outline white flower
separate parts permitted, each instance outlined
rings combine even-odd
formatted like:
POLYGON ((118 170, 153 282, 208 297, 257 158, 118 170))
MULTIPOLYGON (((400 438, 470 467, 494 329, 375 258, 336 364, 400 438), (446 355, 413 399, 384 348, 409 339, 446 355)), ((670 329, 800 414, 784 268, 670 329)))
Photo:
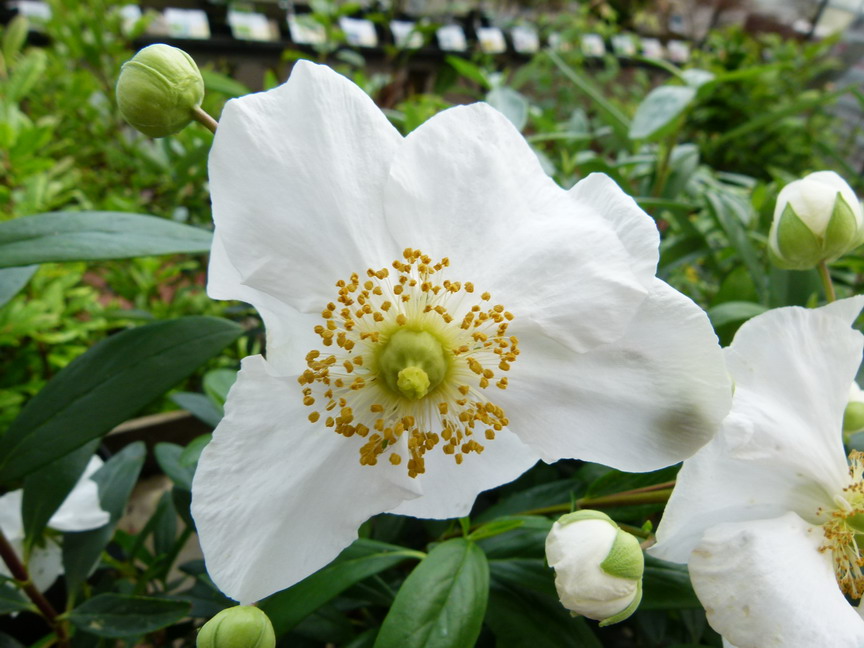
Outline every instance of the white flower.
MULTIPOLYGON (((109 519, 108 513, 101 509, 97 484, 89 478, 102 466, 102 460, 95 456, 90 459, 83 474, 59 508, 51 517, 47 526, 57 531, 66 532, 84 531, 100 527, 108 523, 109 519)), ((41 591, 48 589, 62 572, 62 554, 61 547, 55 539, 48 537, 44 545, 34 547, 29 558, 28 571, 37 589, 41 591)), ((18 489, 5 494, 0 499, 0 528, 20 559, 23 555, 24 531, 21 509, 23 490, 18 489)), ((0 574, 10 576, 7 566, 0 561, 0 574)))
POLYGON ((642 596, 642 577, 644 569, 644 557, 639 541, 632 535, 621 530, 613 520, 601 512, 590 510, 582 510, 562 516, 553 526, 546 539, 545 550, 548 563, 555 571, 555 585, 562 605, 573 612, 601 621, 601 626, 621 621, 629 617, 638 606, 642 596))
POLYGON ((864 336, 850 327, 864 305, 864 297, 855 297, 815 310, 784 308, 770 311, 743 324, 727 353, 727 361, 735 386, 732 409, 718 436, 684 464, 657 533, 658 544, 648 551, 662 559, 688 563, 694 589, 705 607, 711 625, 738 648, 810 648, 817 646, 860 648, 864 643, 864 621, 845 596, 857 601, 864 590, 863 558, 857 542, 864 532, 864 454, 852 453, 850 467, 842 444, 841 423, 851 384, 860 363, 864 336))
POLYGON ((785 186, 778 195, 768 241, 773 260, 781 267, 791 269, 810 269, 821 261, 832 261, 860 245, 864 219, 861 204, 853 190, 839 175, 832 171, 820 171, 808 175, 785 186))
POLYGON ((256 306, 267 328, 267 358, 247 357, 226 404, 226 414, 202 456, 193 484, 193 511, 210 574, 222 591, 246 604, 295 583, 328 563, 355 538, 359 524, 381 511, 436 519, 467 515, 478 492, 513 480, 537 461, 573 456, 635 471, 659 468, 689 456, 709 439, 728 408, 731 392, 717 341, 702 310, 655 277, 659 238, 653 221, 607 177, 595 174, 566 192, 547 177, 530 147, 502 115, 483 103, 444 111, 403 139, 361 89, 327 68, 299 61, 286 85, 229 102, 224 110, 209 162, 216 229, 207 288, 212 297, 241 299, 256 306))

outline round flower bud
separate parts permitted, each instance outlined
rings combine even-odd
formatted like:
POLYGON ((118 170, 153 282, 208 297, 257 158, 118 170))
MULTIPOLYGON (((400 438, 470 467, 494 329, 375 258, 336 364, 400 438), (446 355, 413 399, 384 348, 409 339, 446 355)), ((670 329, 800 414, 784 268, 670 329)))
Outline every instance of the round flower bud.
POLYGON ((266 613, 254 606, 239 606, 224 609, 207 622, 198 633, 197 642, 197 648, 275 648, 275 636, 272 624, 266 613))
POLYGON ((864 234, 864 212, 853 190, 840 176, 831 171, 820 171, 788 184, 779 192, 769 237, 769 253, 773 262, 781 268, 801 270, 813 268, 822 261, 833 261, 858 246, 864 234))
POLYGON ((193 111, 201 104, 204 94, 204 83, 197 65, 185 51, 165 44, 155 44, 144 48, 123 65, 116 87, 116 93, 119 109, 128 123, 146 135, 153 137, 162 137, 179 132, 193 120, 193 111))
POLYGON ((549 565, 555 569, 555 584, 561 603, 573 613, 601 621, 601 627, 627 619, 637 608, 642 598, 642 577, 644 570, 644 556, 637 538, 621 530, 612 519, 599 511, 583 510, 562 516, 553 526, 546 540, 546 555, 549 565))
POLYGON ((861 390, 857 383, 853 382, 850 388, 848 402, 845 409, 843 419, 843 432, 847 436, 864 431, 864 391, 861 390))

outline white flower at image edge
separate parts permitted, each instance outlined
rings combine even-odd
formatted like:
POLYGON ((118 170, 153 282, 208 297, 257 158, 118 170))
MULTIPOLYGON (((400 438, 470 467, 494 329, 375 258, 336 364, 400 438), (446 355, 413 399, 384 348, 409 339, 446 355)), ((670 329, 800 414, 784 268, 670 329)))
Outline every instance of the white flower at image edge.
MULTIPOLYGON (((69 494, 49 520, 47 528, 62 532, 73 532, 84 531, 101 527, 109 522, 109 514, 101 509, 97 484, 90 478, 102 465, 102 460, 94 456, 89 461, 84 472, 69 494)), ((62 549, 54 538, 47 537, 44 545, 33 548, 27 568, 34 585, 41 591, 48 589, 62 572, 62 549)), ((21 510, 23 491, 19 489, 5 494, 0 499, 0 528, 18 556, 22 557, 25 536, 21 510)), ((0 562, 0 575, 10 576, 8 569, 4 563, 0 562)))
POLYGON ((194 480, 192 509, 210 575, 222 591, 246 604, 288 587, 327 564, 356 537, 359 525, 381 511, 430 518, 466 516, 479 492, 513 480, 540 459, 579 458, 633 471, 653 470, 684 459, 709 440, 729 406, 731 390, 714 333, 702 309, 655 277, 659 238, 654 222, 607 177, 595 174, 565 192, 546 176, 530 146, 501 114, 482 103, 441 112, 403 139, 363 90, 326 67, 298 61, 288 82, 274 90, 229 101, 222 115, 209 163, 215 226, 208 287, 211 297, 247 301, 260 312, 267 330, 267 357, 247 357, 227 400, 224 417, 201 458, 194 480))
POLYGON ((864 622, 855 603, 864 594, 864 555, 859 545, 864 532, 864 454, 853 452, 847 460, 842 441, 842 419, 850 388, 860 364, 864 337, 851 326, 864 305, 864 297, 858 296, 817 309, 781 308, 756 317, 741 326, 725 356, 735 387, 732 409, 717 436, 684 464, 657 532, 658 543, 648 552, 667 561, 688 562, 692 583, 713 628, 737 648, 859 648, 864 645, 864 622))

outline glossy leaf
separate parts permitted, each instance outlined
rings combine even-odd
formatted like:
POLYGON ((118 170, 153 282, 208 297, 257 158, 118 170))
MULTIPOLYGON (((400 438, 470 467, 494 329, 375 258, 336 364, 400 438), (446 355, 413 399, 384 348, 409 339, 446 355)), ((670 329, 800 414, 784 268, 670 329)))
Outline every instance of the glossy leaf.
POLYGON ((239 326, 226 320, 208 317, 189 317, 142 326, 119 333, 97 344, 58 373, 27 405, 0 440, 0 484, 20 478, 102 435, 131 416, 185 377, 236 338, 243 331, 239 326))
POLYGON ((0 306, 2 306, 14 297, 29 281, 32 276, 38 268, 38 265, 30 265, 26 266, 14 267, 0 269, 0 306))
POLYGON ((397 546, 366 540, 358 540, 343 552, 333 563, 293 586, 266 599, 260 606, 267 614, 273 623, 277 637, 289 631, 307 616, 354 584, 406 560, 422 558, 423 554, 397 546))
POLYGON ((89 531, 64 534, 63 547, 63 560, 67 589, 74 592, 85 580, 98 560, 102 550, 110 541, 117 523, 122 515, 129 497, 141 471, 146 454, 146 449, 143 442, 137 442, 125 448, 105 463, 91 478, 98 484, 100 505, 110 516, 109 523, 102 527, 89 531))
POLYGON ((485 554, 476 544, 463 538, 458 538, 438 544, 406 579, 399 591, 389 612, 383 622, 375 643, 375 648, 462 648, 473 646, 480 632, 487 605, 489 589, 489 569, 485 554))
POLYGON ((168 626, 180 620, 189 613, 190 604, 184 601, 108 593, 98 595, 85 601, 69 613, 69 619, 76 627, 85 632, 107 638, 123 638, 142 635, 168 626))
POLYGON ((39 214, 0 223, 0 268, 50 262, 113 259, 176 253, 207 253, 210 248, 212 234, 205 230, 153 216, 120 212, 92 212, 55 212, 39 214))

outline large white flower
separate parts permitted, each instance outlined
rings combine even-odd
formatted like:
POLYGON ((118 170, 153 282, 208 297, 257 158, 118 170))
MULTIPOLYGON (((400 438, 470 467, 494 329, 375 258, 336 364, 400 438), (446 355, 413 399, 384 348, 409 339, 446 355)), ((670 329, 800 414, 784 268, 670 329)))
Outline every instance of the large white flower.
POLYGON ((692 582, 713 627, 738 648, 809 648, 820 646, 859 648, 864 644, 864 621, 848 600, 858 600, 864 592, 864 557, 858 544, 864 533, 864 455, 853 452, 848 463, 842 443, 842 418, 853 379, 860 364, 864 337, 850 327, 864 305, 864 297, 855 297, 818 309, 786 308, 770 311, 742 325, 726 355, 735 388, 732 409, 717 437, 684 464, 657 533, 658 543, 649 551, 662 559, 689 563, 692 582))
POLYGON ((267 329, 267 358, 247 357, 226 404, 226 414, 200 460, 193 487, 193 512, 211 577, 226 594, 247 603, 289 586, 325 565, 356 537, 358 525, 380 511, 437 518, 466 515, 479 492, 514 479, 538 460, 576 457, 637 471, 655 469, 683 459, 707 442, 728 408, 731 390, 713 332, 702 310, 655 277, 659 239, 653 221, 607 177, 595 174, 566 192, 546 176, 531 148, 503 116, 485 104, 447 109, 403 139, 361 89, 327 68, 300 61, 284 86, 227 103, 209 158, 215 229, 208 290, 214 298, 246 300, 260 311, 267 329))
MULTIPOLYGON (((95 456, 90 459, 83 474, 59 508, 51 517, 47 526, 57 531, 66 532, 84 531, 100 527, 108 523, 109 515, 100 506, 97 484, 90 478, 102 465, 102 460, 95 456)), ((35 586, 41 591, 47 590, 62 572, 62 549, 55 539, 48 537, 43 545, 34 547, 29 558, 28 571, 35 586)), ((23 555, 25 537, 21 510, 23 491, 19 489, 0 496, 0 529, 20 558, 23 555)), ((0 574, 10 576, 7 566, 0 561, 0 574)))

